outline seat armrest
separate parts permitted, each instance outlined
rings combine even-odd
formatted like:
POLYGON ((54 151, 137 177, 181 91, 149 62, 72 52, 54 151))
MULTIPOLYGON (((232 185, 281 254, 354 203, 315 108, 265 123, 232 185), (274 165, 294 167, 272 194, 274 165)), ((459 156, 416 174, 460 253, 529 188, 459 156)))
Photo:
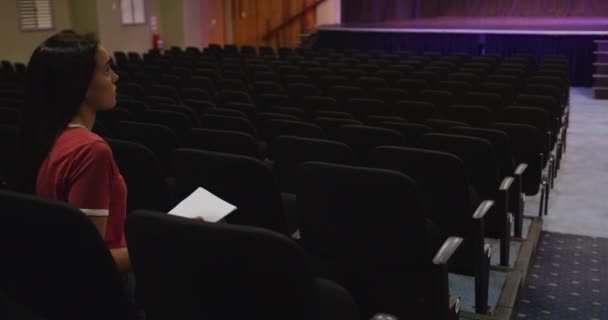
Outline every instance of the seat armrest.
POLYGON ((514 180, 515 178, 513 192, 509 193, 509 198, 510 204, 509 211, 513 213, 514 218, 514 236, 518 238, 522 238, 523 220, 524 202, 522 196, 523 192, 524 178, 524 174, 528 167, 528 163, 521 163, 515 168, 513 175, 514 180))
POLYGON ((519 176, 523 175, 523 174, 526 170, 528 166, 528 164, 526 163, 520 163, 517 167, 514 172, 515 175, 519 175, 519 176))
POLYGON ((494 201, 490 200, 484 200, 478 207, 474 213, 472 217, 477 220, 482 219, 490 210, 494 205, 494 201))
POLYGON ((501 183, 499 187, 499 190, 502 191, 508 191, 511 187, 511 186, 514 182, 515 181, 514 178, 510 177, 505 177, 501 183))
POLYGON ((389 314, 381 313, 383 314, 377 314, 373 316, 370 320, 398 320, 399 318, 393 315, 389 314))
POLYGON ((433 264, 437 265, 442 264, 446 264, 451 257, 461 244, 464 238, 456 237, 448 237, 443 244, 439 250, 438 250, 433 259, 433 264))

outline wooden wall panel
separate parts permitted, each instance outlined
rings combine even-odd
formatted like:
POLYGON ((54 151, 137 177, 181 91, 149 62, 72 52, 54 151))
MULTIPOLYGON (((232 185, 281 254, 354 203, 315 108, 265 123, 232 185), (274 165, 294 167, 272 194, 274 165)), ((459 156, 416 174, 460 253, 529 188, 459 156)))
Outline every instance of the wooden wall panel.
POLYGON ((233 0, 233 19, 234 43, 240 45, 250 45, 257 46, 258 38, 258 34, 257 21, 258 17, 257 6, 258 8, 257 0, 233 0))
POLYGON ((301 13, 304 8, 316 2, 316 0, 233 0, 233 9, 234 43, 238 45, 244 45, 263 46, 267 45, 275 47, 286 46, 294 46, 296 42, 300 40, 300 34, 308 31, 316 24, 316 10, 312 10, 306 15, 293 23, 284 29, 277 35, 266 41, 263 38, 266 34, 297 14, 301 13))
POLYGON ((223 45, 226 41, 226 33, 225 10, 225 1, 213 1, 209 1, 209 9, 211 21, 215 20, 215 24, 213 26, 209 26, 209 42, 223 45))

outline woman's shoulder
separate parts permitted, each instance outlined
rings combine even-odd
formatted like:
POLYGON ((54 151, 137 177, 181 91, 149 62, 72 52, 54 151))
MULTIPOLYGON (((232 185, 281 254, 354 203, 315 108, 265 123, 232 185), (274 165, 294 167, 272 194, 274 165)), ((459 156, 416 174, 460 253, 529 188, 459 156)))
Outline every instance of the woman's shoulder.
POLYGON ((57 140, 56 143, 78 146, 82 146, 102 144, 108 145, 107 144, 104 139, 95 133, 83 128, 69 128, 63 131, 57 140))
POLYGON ((112 153, 109 144, 102 138, 98 135, 88 130, 79 128, 65 130, 56 142, 56 146, 69 152, 72 152, 83 157, 96 157, 106 155, 111 157, 112 153))

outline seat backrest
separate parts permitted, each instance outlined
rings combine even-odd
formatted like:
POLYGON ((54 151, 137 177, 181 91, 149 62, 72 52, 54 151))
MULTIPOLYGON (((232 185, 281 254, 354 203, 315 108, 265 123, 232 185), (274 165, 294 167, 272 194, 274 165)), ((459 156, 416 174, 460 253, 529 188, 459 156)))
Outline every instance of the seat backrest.
POLYGON ((386 145, 393 146, 402 146, 404 142, 403 136, 397 131, 384 128, 359 125, 346 125, 339 128, 340 134, 339 140, 343 142, 353 149, 358 161, 361 163, 367 163, 368 159, 369 153, 373 148, 386 145))
POLYGON ((227 130, 205 129, 196 128, 192 129, 186 142, 186 146, 190 148, 237 154, 257 158, 261 157, 259 145, 255 138, 243 132, 227 130))
POLYGON ((438 90, 423 90, 418 97, 419 102, 420 101, 433 103, 438 111, 442 112, 450 105, 455 101, 455 95, 448 91, 438 90))
POLYGON ((483 106, 467 105, 463 105, 452 105, 448 108, 446 113, 449 119, 455 121, 463 122, 475 127, 488 127, 492 123, 494 119, 493 115, 489 109, 483 106))
POLYGON ((561 104, 565 104, 566 90, 555 85, 547 84, 528 84, 524 89, 524 93, 534 95, 550 96, 557 100, 561 104))
POLYGON ((504 103, 508 104, 512 103, 515 97, 515 90, 513 86, 509 84, 505 83, 491 82, 484 82, 476 89, 480 92, 492 93, 496 93, 500 95, 504 103))
POLYGON ((394 114, 402 117, 406 120, 412 122, 419 123, 423 123, 429 119, 433 118, 439 115, 438 111, 435 105, 431 102, 403 100, 397 103, 393 111, 394 114))
POLYGON ((180 96, 178 91, 175 86, 169 85, 152 85, 149 90, 149 93, 154 95, 171 98, 172 99, 177 102, 181 101, 180 100, 180 96))
POLYGON ((48 319, 66 319, 70 320, 85 319, 134 319, 133 310, 125 291, 121 277, 106 244, 93 224, 81 211, 66 204, 23 194, 0 191, 0 246, 5 262, 0 264, 0 288, 7 296, 34 313, 48 319))
POLYGON ((127 121, 120 121, 117 126, 117 133, 114 137, 121 139, 139 143, 150 149, 159 160, 165 175, 169 174, 171 171, 172 152, 181 145, 174 132, 168 127, 163 125, 148 123, 143 123, 127 121))
POLYGON ((408 94, 415 97, 416 96, 421 92, 428 89, 431 86, 423 79, 402 79, 398 81, 397 86, 398 88, 406 90, 408 94))
POLYGON ((126 231, 130 253, 139 291, 148 317, 155 319, 224 319, 228 320, 247 319, 319 319, 320 295, 313 275, 306 261, 306 254, 294 242, 283 236, 268 230, 227 224, 207 223, 150 211, 136 211, 127 218, 126 231))
POLYGON ((338 106, 337 102, 334 98, 321 96, 307 96, 302 98, 300 102, 299 107, 305 110, 311 115, 315 112, 321 110, 327 110, 332 111, 338 110, 338 106))
POLYGON ((128 212, 138 209, 145 209, 161 211, 166 211, 170 209, 170 203, 168 187, 159 161, 152 151, 143 145, 129 141, 114 139, 106 139, 111 147, 114 158, 119 169, 128 187, 127 208, 128 212))
POLYGON ((454 127, 458 127, 462 126, 466 127, 470 126, 467 123, 459 121, 440 119, 428 119, 424 124, 429 127, 433 129, 434 132, 440 133, 444 133, 454 127))
POLYGON ((343 110, 350 113, 354 114, 356 118, 360 120, 364 120, 371 115, 386 115, 390 113, 390 111, 382 100, 377 99, 361 98, 354 98, 347 101, 346 105, 343 105, 343 110))
POLYGON ((463 102, 468 104, 482 106, 488 108, 494 115, 498 115, 505 107, 505 103, 500 94, 495 93, 475 92, 470 92, 463 97, 463 102))
POLYGON ((468 136, 484 139, 490 142, 494 149, 499 167, 499 177, 503 178, 513 174, 515 167, 513 152, 509 137, 506 133, 495 129, 482 128, 454 127, 449 130, 447 134, 452 134, 468 136))
POLYGON ((185 85, 186 87, 197 88, 204 90, 210 93, 214 93, 216 91, 216 87, 213 81, 213 79, 206 76, 193 76, 185 85))
POLYGON ((353 294, 365 318, 381 311, 401 314, 414 304, 420 309, 419 301, 430 301, 427 294, 431 289, 422 270, 429 270, 430 259, 427 255, 427 246, 423 244, 427 238, 424 216, 419 208, 418 192, 415 183, 408 177, 395 171, 307 161, 298 167, 297 209, 300 223, 301 242, 308 252, 320 260, 322 265, 329 269, 331 278, 337 281, 353 294))
POLYGON ((355 98, 361 98, 365 96, 362 89, 358 87, 354 86, 335 86, 330 89, 329 96, 333 97, 337 101, 339 106, 344 107, 349 100, 355 98))
POLYGON ((272 141, 271 148, 271 157, 275 162, 275 168, 282 192, 296 193, 296 174, 298 165, 307 161, 318 161, 341 164, 353 164, 354 160, 354 155, 351 149, 345 144, 335 141, 308 138, 291 136, 280 136, 272 141))
POLYGON ((401 147, 383 146, 373 150, 371 157, 371 165, 376 167, 399 171, 412 178, 419 188, 422 205, 425 215, 438 225, 444 238, 455 235, 466 235, 471 228, 471 217, 473 209, 469 200, 469 182, 463 160, 452 154, 440 151, 401 147))
POLYGON ((189 131, 193 126, 194 120, 184 113, 189 111, 173 111, 157 109, 154 109, 143 112, 138 118, 138 121, 142 122, 159 124, 164 125, 172 129, 176 134, 181 141, 185 139, 189 131))
POLYGON ((441 151, 453 154, 457 156, 463 160, 471 184, 483 199, 493 199, 499 185, 498 166, 494 150, 490 142, 484 139, 474 137, 435 133, 431 133, 421 137, 418 142, 419 147, 431 150, 441 151))
POLYGON ((487 77, 487 82, 498 83, 502 83, 510 85, 515 89, 515 92, 519 92, 523 87, 523 82, 518 78, 514 76, 502 74, 494 74, 487 77))
POLYGON ((188 107, 194 110, 199 116, 203 114, 208 111, 216 108, 216 106, 213 102, 204 100, 188 99, 184 99, 183 104, 183 105, 188 107))
POLYGON ((560 116, 561 110, 559 103, 557 99, 551 96, 539 95, 522 94, 516 97, 515 104, 523 106, 538 107, 547 110, 552 117, 556 118, 560 116))
POLYGON ((398 102, 406 99, 408 95, 406 90, 394 88, 379 88, 374 91, 374 98, 384 101, 387 106, 392 107, 398 102))
MULTIPOLYGON (((329 75, 325 75, 320 77, 319 81, 321 85, 326 92, 329 92, 332 87, 337 86, 345 86, 349 84, 350 82, 346 77, 339 75, 335 74, 331 74, 329 75)), ((336 70, 334 71, 338 71, 340 70, 336 70)), ((342 67, 341 64, 340 67, 342 67)))
POLYGON ((548 130, 551 129, 550 122, 550 116, 547 110, 538 107, 520 106, 513 106, 506 108, 503 111, 501 118, 501 122, 512 123, 527 124, 538 128, 543 135, 547 135, 548 130))
POLYGON ((189 88, 187 87, 182 89, 180 96, 181 96, 182 100, 190 99, 194 100, 207 101, 211 100, 212 98, 208 91, 198 88, 189 88))
POLYGON ((303 97, 308 96, 315 96, 320 93, 319 89, 313 85, 309 83, 291 83, 287 85, 288 93, 293 103, 299 104, 303 97))
POLYGON ((21 115, 21 110, 17 109, 11 108, 0 107, 0 125, 18 125, 20 121, 21 115))
POLYGON ((389 86, 388 82, 382 78, 376 77, 364 76, 366 77, 360 77, 357 81, 358 86, 362 88, 370 93, 379 88, 388 88, 389 86))
POLYGON ((283 115, 292 117, 294 119, 299 120, 303 120, 307 118, 308 117, 305 111, 300 108, 296 107, 282 107, 278 106, 276 107, 272 107, 270 110, 271 113, 278 113, 283 115))
POLYGON ((326 137, 322 129, 318 125, 306 122, 289 120, 275 119, 271 119, 264 122, 263 129, 264 140, 271 142, 274 138, 285 135, 290 136, 295 136, 321 139, 325 139, 326 137))
POLYGON ((9 183, 16 178, 14 175, 16 173, 17 165, 18 143, 19 139, 17 126, 0 125, 0 147, 4 154, 0 158, 0 184, 5 183, 9 183))
POLYGON ((259 81, 269 82, 279 84, 281 83, 281 79, 279 74, 274 72, 262 72, 256 71, 254 75, 254 79, 256 82, 259 81))
POLYGON ((287 92, 286 91, 279 82, 263 81, 256 81, 254 82, 253 83, 253 87, 256 94, 256 95, 269 94, 284 94, 287 92))
POLYGON ((224 104, 223 108, 226 108, 240 111, 246 114, 248 118, 252 121, 256 119, 256 115, 258 111, 255 105, 251 103, 239 102, 229 102, 225 104, 224 104))
POLYGON ((390 69, 386 69, 378 71, 375 75, 377 77, 384 79, 387 83, 391 87, 396 85, 398 81, 402 78, 404 78, 404 75, 414 71, 410 69, 406 70, 405 71, 406 68, 399 70, 391 66, 390 69))
POLYGON ((399 265, 406 265, 417 256, 416 252, 409 252, 406 256, 401 249, 407 239, 412 240, 424 238, 424 229, 415 228, 424 224, 424 217, 418 206, 418 194, 415 183, 409 177, 394 171, 317 162, 305 162, 298 167, 298 214, 300 219, 302 243, 312 254, 344 261, 354 261, 371 266, 382 260, 377 266, 390 264, 399 265))
POLYGON ((289 98, 286 94, 262 94, 258 99, 258 106, 262 109, 270 109, 271 107, 278 106, 288 106, 292 103, 291 102, 289 98))
POLYGON ((385 115, 370 115, 364 120, 366 124, 370 125, 371 126, 375 126, 379 123, 384 122, 400 122, 407 123, 407 121, 401 117, 397 116, 385 115))
POLYGON ((217 96, 217 100, 220 106, 222 106, 228 103, 232 102, 253 103, 251 98, 248 93, 244 91, 230 90, 221 90, 217 96))
POLYGON ((117 93, 121 94, 125 94, 134 98, 142 98, 145 93, 145 88, 141 85, 136 83, 126 82, 121 82, 117 87, 117 93))
POLYGON ((425 80, 430 87, 434 87, 439 81, 441 79, 441 75, 439 73, 428 71, 415 71, 408 76, 413 79, 421 79, 425 80))
POLYGON ((125 109, 117 108, 108 110, 102 111, 96 113, 96 120, 100 122, 111 131, 115 131, 117 127, 118 122, 123 121, 135 121, 135 115, 129 111, 125 109))
POLYGON ((155 95, 147 95, 143 97, 143 101, 151 107, 154 107, 160 104, 176 104, 179 102, 178 101, 170 97, 155 95))
POLYGON ((462 81, 468 83, 470 86, 475 87, 479 84, 480 78, 480 77, 475 74, 471 73, 459 72, 453 72, 455 73, 450 73, 447 78, 448 80, 453 81, 462 81))
POLYGON ((328 138, 335 140, 339 139, 340 135, 340 127, 346 125, 358 125, 362 124, 361 122, 352 118, 340 117, 342 118, 332 117, 326 117, 325 115, 315 119, 315 123, 321 127, 328 138))
MULTIPOLYGON (((252 123, 246 118, 224 115, 206 114, 201 117, 202 127, 208 129, 229 130, 242 132, 250 135, 257 138, 257 133, 252 123)), ((219 111, 220 109, 216 109, 219 111)))
POLYGON ((393 130, 398 131, 403 136, 405 145, 416 145, 418 138, 427 133, 431 133, 433 130, 432 128, 425 125, 415 123, 411 123, 397 122, 390 121, 388 122, 380 122, 375 126, 393 130))
POLYGON ((202 187, 219 197, 239 208, 227 217, 227 221, 231 223, 262 227, 270 229, 286 234, 287 230, 280 194, 271 169, 263 162, 254 158, 238 155, 191 149, 179 149, 174 152, 174 168, 176 180, 178 199, 183 199, 190 195, 196 188, 202 187))
MULTIPOLYGON (((540 131, 536 128, 532 126, 523 124, 503 123, 495 123, 492 128, 506 133, 509 137, 512 147, 515 160, 519 163, 526 163, 528 167, 524 174, 524 192, 528 195, 534 195, 538 193, 542 175, 543 166, 543 156, 540 155, 544 152, 543 141, 540 131)), ((545 160, 547 155, 544 156, 545 160)))
POLYGON ((439 90, 448 91, 455 95, 453 96, 460 97, 461 97, 465 95, 471 88, 471 86, 468 82, 462 81, 449 80, 449 81, 440 81, 437 87, 439 90))

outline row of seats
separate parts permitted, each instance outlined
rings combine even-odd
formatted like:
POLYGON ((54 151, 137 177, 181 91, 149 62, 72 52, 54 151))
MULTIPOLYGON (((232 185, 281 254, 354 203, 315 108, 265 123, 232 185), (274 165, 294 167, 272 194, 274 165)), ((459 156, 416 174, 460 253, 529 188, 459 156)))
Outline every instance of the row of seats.
MULTIPOLYGON (((444 319, 455 313, 456 299, 448 300, 447 273, 433 271, 448 271, 447 260, 431 265, 432 256, 444 244, 447 252, 460 245, 449 264, 449 272, 476 276, 476 311, 486 313, 490 248, 484 242, 484 237, 500 238, 501 264, 508 265, 511 225, 515 224, 515 235, 520 237, 524 203, 521 194, 535 194, 542 190, 545 204, 549 185, 565 146, 567 123, 567 75, 559 79, 548 97, 526 97, 527 90, 534 90, 534 76, 557 67, 561 62, 545 63, 538 70, 530 60, 516 67, 500 61, 478 75, 464 62, 480 58, 455 56, 425 58, 421 68, 441 68, 435 62, 458 60, 452 71, 434 73, 439 81, 401 78, 391 83, 421 80, 427 87, 419 92, 402 90, 386 81, 373 89, 340 85, 325 87, 318 80, 305 81, 305 77, 283 76, 280 69, 296 64, 301 72, 316 68, 300 66, 309 56, 283 54, 280 59, 264 55, 264 71, 252 71, 251 55, 235 55, 209 48, 204 53, 188 54, 173 50, 163 56, 121 62, 121 82, 119 108, 99 115, 95 130, 108 139, 129 188, 129 208, 165 211, 200 185, 239 207, 227 220, 232 224, 242 224, 270 229, 289 236, 297 229, 301 245, 312 259, 315 274, 337 281, 351 293, 365 318, 380 311, 403 315, 413 310, 441 312, 436 318, 444 319), (188 63, 215 62, 215 77, 206 78, 215 87, 185 87, 179 85, 196 77, 185 75, 180 81, 154 84, 137 82, 135 74, 151 66, 165 71, 164 61, 188 63), (224 66, 234 64, 236 56, 242 79, 226 82, 224 66), (493 116, 490 121, 479 121, 462 110, 478 109, 493 116), (256 75, 268 73, 268 67, 279 76, 273 81, 255 81, 256 75), (396 262, 388 258, 401 256, 403 252, 416 252, 416 259, 396 262), (469 107, 451 106, 454 101, 465 103, 475 95, 484 97, 469 107), (514 107, 495 106, 497 100, 527 102, 514 107), (449 76, 468 78, 465 86, 450 84, 449 76), (484 83, 477 79, 508 80, 512 84, 484 83), (494 87, 511 94, 486 96, 494 87), (544 122, 533 122, 530 109, 539 114, 544 122), (311 86, 316 90, 300 95, 297 89, 311 86), (396 99, 380 98, 384 93, 393 93, 396 99), (399 276, 393 270, 411 270, 399 276), (238 82, 242 86, 223 89, 238 82)), ((361 54, 334 52, 326 57, 356 66, 355 59, 365 59, 361 54)), ((364 78, 358 74, 359 85, 375 82, 364 78)), ((143 293, 158 297, 160 293, 147 288, 143 293)), ((152 82, 169 77, 149 75, 152 82)), ((151 219, 163 219, 161 215, 150 214, 151 219)))

